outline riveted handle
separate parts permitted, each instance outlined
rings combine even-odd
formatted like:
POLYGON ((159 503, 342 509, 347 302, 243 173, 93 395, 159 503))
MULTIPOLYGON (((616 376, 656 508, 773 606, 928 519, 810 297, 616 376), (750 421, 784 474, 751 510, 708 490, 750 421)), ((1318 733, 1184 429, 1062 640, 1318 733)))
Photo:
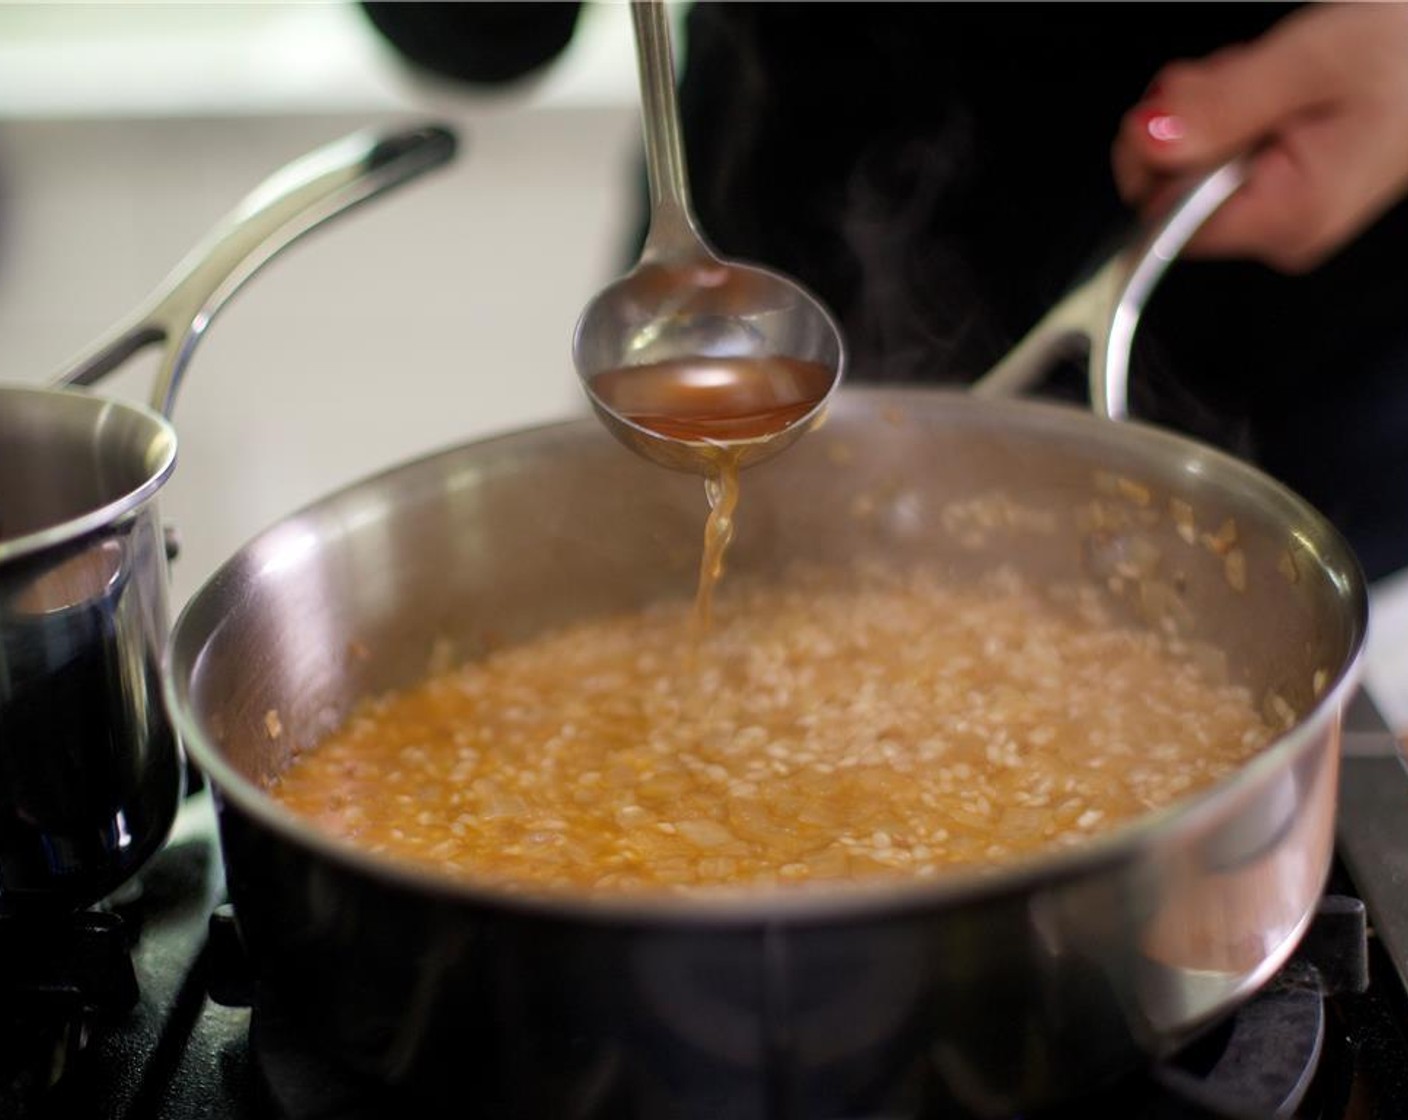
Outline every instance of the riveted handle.
POLYGON ((1115 252, 1097 271, 1058 302, 971 390, 979 396, 1002 396, 1019 392, 1036 382, 1059 359, 1086 351, 1092 410, 1109 419, 1128 418, 1128 376, 1134 336, 1144 305, 1169 267, 1204 222, 1245 182, 1247 170, 1240 158, 1224 164, 1197 182, 1154 227, 1140 233, 1115 252))
POLYGON ((168 416, 190 355, 221 306, 264 264, 298 238, 329 219, 449 161, 458 148, 455 133, 436 124, 388 132, 375 130, 358 132, 315 151, 280 170, 254 189, 193 249, 134 313, 130 314, 73 360, 53 382, 58 385, 90 385, 124 363, 130 356, 151 345, 163 345, 164 352, 151 397, 152 406, 168 416))

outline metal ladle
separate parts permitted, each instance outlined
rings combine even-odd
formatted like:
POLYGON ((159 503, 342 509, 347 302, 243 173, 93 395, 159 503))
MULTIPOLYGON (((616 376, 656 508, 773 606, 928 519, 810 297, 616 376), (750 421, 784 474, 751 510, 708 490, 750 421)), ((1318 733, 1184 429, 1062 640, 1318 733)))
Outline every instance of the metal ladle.
MULTIPOLYGON (((703 239, 691 208, 675 91, 670 31, 664 4, 658 0, 635 0, 631 5, 638 57, 651 206, 650 225, 640 260, 632 271, 600 292, 586 307, 577 325, 573 348, 574 362, 594 409, 610 431, 628 447, 660 465, 709 476, 716 472, 720 453, 725 449, 740 467, 775 456, 817 423, 841 378, 845 351, 839 330, 827 309, 798 283, 769 269, 721 259, 703 239), (696 361, 693 383, 677 385, 707 408, 713 379, 728 378, 730 359, 790 358, 807 364, 813 379, 794 413, 739 438, 662 432, 635 419, 603 394, 615 373, 686 360, 696 361)), ((701 431, 715 417, 695 416, 701 431)))

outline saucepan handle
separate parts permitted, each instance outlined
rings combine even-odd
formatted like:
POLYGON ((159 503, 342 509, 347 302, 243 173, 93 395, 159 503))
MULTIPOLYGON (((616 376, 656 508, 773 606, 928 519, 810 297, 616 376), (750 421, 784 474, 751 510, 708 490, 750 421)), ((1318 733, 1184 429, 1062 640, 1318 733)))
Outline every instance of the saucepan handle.
POLYGON ((149 345, 162 344, 164 351, 151 398, 153 407, 168 415, 192 351, 217 312, 243 283, 278 252, 322 222, 452 159, 458 146, 454 132, 434 124, 403 130, 358 132, 315 151, 273 174, 248 195, 182 261, 142 305, 70 363, 54 381, 57 385, 90 385, 149 345))
POLYGON ((1204 222, 1244 183, 1247 169, 1241 158, 1224 164, 1197 182, 1169 211, 1160 222, 1116 251, 1094 274, 1067 294, 987 373, 974 384, 972 391, 981 396, 1002 396, 1019 392, 1039 380, 1057 359, 1087 350, 1091 408, 1108 419, 1125 419, 1128 415, 1128 374, 1134 334, 1145 303, 1171 263, 1204 222))

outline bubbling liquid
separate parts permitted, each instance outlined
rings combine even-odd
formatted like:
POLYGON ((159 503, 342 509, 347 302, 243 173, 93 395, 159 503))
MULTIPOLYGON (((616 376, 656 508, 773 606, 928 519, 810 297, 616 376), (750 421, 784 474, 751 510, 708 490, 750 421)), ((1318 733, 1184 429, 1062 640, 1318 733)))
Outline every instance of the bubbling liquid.
POLYGON ((742 579, 719 596, 710 632, 692 651, 681 642, 689 612, 680 602, 581 623, 500 651, 401 692, 363 703, 342 730, 294 760, 272 789, 274 797, 321 828, 377 852, 513 891, 690 891, 924 877, 1078 843, 1205 786, 1238 766, 1272 737, 1246 690, 1206 678, 1203 663, 1159 635, 1122 628, 1100 614, 1098 600, 1038 592, 1009 576, 960 587, 933 573, 792 571, 774 585, 742 579))

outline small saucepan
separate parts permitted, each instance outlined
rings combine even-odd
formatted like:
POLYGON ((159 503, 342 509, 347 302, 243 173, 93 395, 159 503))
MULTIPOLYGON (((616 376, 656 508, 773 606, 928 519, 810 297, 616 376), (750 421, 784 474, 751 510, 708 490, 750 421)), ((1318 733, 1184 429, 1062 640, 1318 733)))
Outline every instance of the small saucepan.
POLYGON ((101 898, 129 877, 166 836, 179 798, 181 770, 175 737, 164 710, 157 676, 167 636, 166 567, 169 549, 155 498, 174 468, 178 443, 168 416, 185 366, 211 319, 235 290, 272 256, 320 222, 452 158, 455 138, 439 126, 402 131, 357 134, 310 154, 267 180, 216 227, 137 312, 100 340, 49 387, 0 386, 0 912, 81 907, 101 898), (151 344, 164 348, 150 409, 79 391, 151 344))
POLYGON ((279 522, 237 553, 192 600, 175 626, 165 683, 178 731, 215 789, 230 894, 257 979, 254 1033, 294 1041, 420 1111, 520 1118, 610 1116, 753 1120, 936 1114, 1012 1116, 1070 1097, 1173 1050, 1246 999, 1286 961, 1314 912, 1332 857, 1340 712, 1354 686, 1368 609, 1362 576, 1346 544, 1316 510, 1250 466, 1175 434, 1062 405, 986 398, 1027 381, 1053 349, 1089 337, 1098 406, 1120 415, 1128 344, 1145 295, 1191 231, 1238 183, 1235 166, 1205 180, 1148 240, 1132 244, 1060 306, 974 394, 928 389, 841 389, 824 427, 747 476, 730 568, 759 577, 781 574, 795 557, 826 565, 871 558, 939 566, 960 579, 1006 565, 1041 587, 1079 582, 1105 596, 1112 612, 1223 650, 1232 682, 1245 686, 1281 730, 1267 747, 1219 784, 1086 843, 992 868, 834 892, 764 890, 722 897, 515 895, 374 855, 320 832, 272 799, 266 782, 345 719, 360 699, 420 680, 443 642, 464 656, 580 619, 692 593, 704 510, 696 480, 642 463, 588 418, 451 449, 360 482, 279 522), (955 523, 950 513, 992 508, 1040 514, 955 523))

